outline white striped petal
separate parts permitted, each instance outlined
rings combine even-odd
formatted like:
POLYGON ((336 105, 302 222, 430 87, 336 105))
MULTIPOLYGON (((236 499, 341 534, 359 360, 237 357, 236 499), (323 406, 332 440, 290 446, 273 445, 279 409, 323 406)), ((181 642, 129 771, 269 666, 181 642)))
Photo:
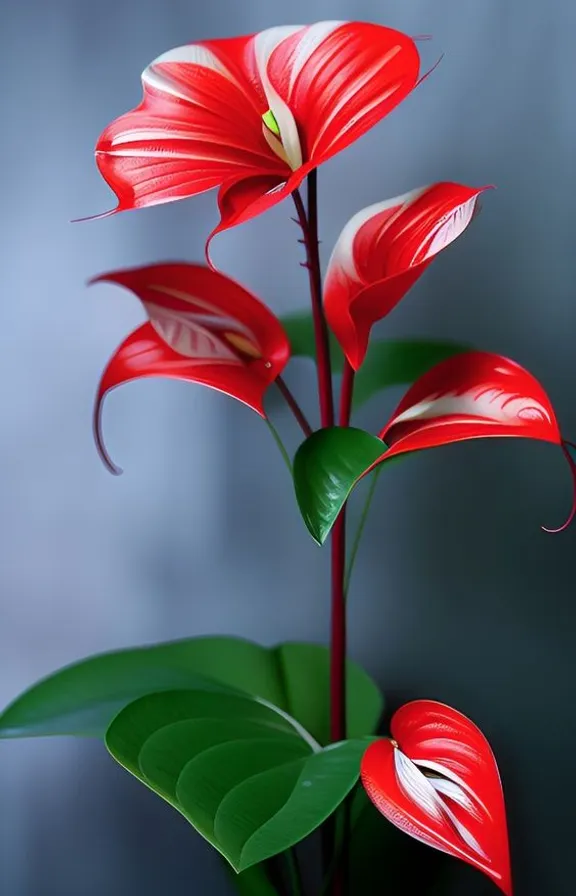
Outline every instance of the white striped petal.
MULTIPOLYGON (((353 90, 344 90, 338 102, 334 106, 329 115, 325 117, 319 129, 311 151, 313 153, 330 124, 346 105, 350 103, 354 98, 379 72, 389 62, 401 51, 400 47, 396 46, 380 59, 370 68, 365 71, 362 78, 355 80, 353 90)), ((349 118, 345 127, 340 130, 335 138, 326 149, 329 150, 335 141, 339 141, 346 132, 375 107, 384 101, 397 90, 397 85, 391 85, 388 91, 379 94, 371 103, 364 105, 359 112, 349 118)))
POLYGON ((247 346, 245 353, 257 356, 259 352, 256 337, 249 327, 237 320, 224 315, 210 303, 181 290, 151 284, 148 288, 162 295, 169 296, 206 310, 200 311, 194 310, 188 311, 171 309, 165 306, 146 301, 143 302, 153 327, 172 349, 189 358, 200 358, 207 361, 220 361, 230 363, 241 363, 230 342, 226 339, 224 334, 232 334, 247 346))
MULTIPOLYGON (((451 769, 440 763, 430 760, 418 759, 411 760, 420 768, 426 768, 437 773, 452 782, 464 791, 469 794, 484 811, 489 818, 491 815, 486 805, 480 799, 474 790, 459 776, 451 769)), ((436 782, 443 779, 434 779, 436 782)), ((463 745, 459 746, 463 749, 463 745)))
POLYGON ((453 415, 481 417, 487 424, 492 423, 496 424, 520 422, 527 419, 533 420, 540 419, 551 422, 550 414, 544 406, 531 397, 520 396, 516 393, 508 393, 502 389, 481 387, 480 391, 477 386, 463 393, 453 392, 443 394, 437 393, 431 395, 404 411, 394 418, 393 424, 453 415))
MULTIPOLYGON (((268 103, 276 121, 280 133, 283 153, 280 157, 285 159, 294 171, 302 165, 302 153, 298 130, 293 114, 271 85, 267 72, 268 60, 275 49, 283 40, 302 30, 304 26, 280 26, 271 28, 258 33, 254 39, 254 49, 257 68, 268 103)), ((272 150, 277 151, 274 143, 269 140, 272 150)))
MULTIPOLYGON (((434 234, 427 251, 425 255, 426 259, 433 257, 459 237, 467 227, 473 218, 475 209, 478 201, 477 194, 455 209, 448 215, 443 218, 436 226, 434 230, 434 234)), ((420 251, 420 249, 415 254, 416 258, 420 251)), ((428 236, 425 242, 430 238, 429 234, 428 236)))
POLYGON ((154 89, 167 93, 176 98, 193 103, 197 102, 195 96, 186 92, 184 86, 175 82, 165 71, 159 72, 156 67, 160 64, 171 63, 191 64, 210 69, 222 75, 241 89, 233 75, 223 63, 211 50, 204 46, 195 44, 178 47, 168 51, 156 58, 142 73, 143 82, 154 89))
POLYGON ((350 278, 362 283, 362 280, 354 259, 354 241, 357 234, 364 224, 380 213, 398 207, 397 213, 391 216, 387 226, 394 221, 406 205, 410 204, 420 197, 429 187, 418 188, 396 197, 373 204, 359 211, 346 223, 337 240, 329 260, 327 271, 338 268, 350 278))
MULTIPOLYGON (((442 798, 441 793, 444 786, 436 787, 437 779, 429 779, 418 769, 416 765, 396 748, 394 752, 395 767, 399 785, 408 797, 424 812, 437 821, 448 820, 466 845, 484 860, 488 858, 474 836, 460 821, 442 798)), ((448 790, 451 782, 445 782, 448 790)), ((466 796, 461 792, 461 798, 466 796)))

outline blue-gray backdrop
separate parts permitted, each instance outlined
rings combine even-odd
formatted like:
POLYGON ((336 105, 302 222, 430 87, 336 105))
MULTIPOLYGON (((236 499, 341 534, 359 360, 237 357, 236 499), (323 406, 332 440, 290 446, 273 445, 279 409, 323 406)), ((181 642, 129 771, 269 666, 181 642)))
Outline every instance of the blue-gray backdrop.
MULTIPOLYGON (((110 208, 113 199, 93 164, 93 145, 103 126, 140 99, 139 73, 159 52, 191 40, 260 30, 273 24, 332 18, 364 18, 435 37, 425 54, 446 53, 440 68, 390 118, 320 172, 323 260, 347 217, 363 206, 440 178, 498 185, 471 230, 437 261, 380 332, 458 338, 510 355, 531 369, 546 385, 567 435, 576 436, 574 403, 576 120, 574 107, 576 7, 570 0, 386 0, 214 0, 202 3, 188 0, 1 0, 1 340, 0 701, 4 703, 38 676, 90 652, 193 634, 233 632, 269 643, 288 638, 327 639, 327 555, 314 546, 300 520, 280 456, 259 418, 226 398, 183 383, 142 381, 111 396, 104 419, 110 448, 128 472, 115 480, 100 465, 91 440, 91 404, 100 369, 118 342, 143 317, 136 301, 112 287, 84 288, 88 277, 102 271, 166 258, 201 258, 205 236, 216 220, 214 194, 92 223, 70 225, 69 219, 110 208)), ((430 696, 460 707, 483 727, 497 753, 506 787, 517 892, 527 896, 572 894, 576 732, 574 530, 555 537, 541 533, 539 523, 555 524, 568 510, 570 484, 561 453, 547 445, 505 441, 456 446, 410 460, 381 481, 350 604, 350 653, 381 681, 392 707, 407 698, 430 696)), ((182 819, 119 770, 96 742, 40 741, 0 742, 0 892, 5 896, 81 896, 170 893, 229 892, 218 861, 182 819)), ((217 240, 215 261, 281 312, 306 307, 306 284, 287 204, 217 240)), ((493 893, 492 885, 456 862, 445 895, 493 893)), ((383 422, 397 395, 374 399, 358 423, 375 428, 383 422)), ((303 362, 290 376, 313 413, 312 370, 303 362)))

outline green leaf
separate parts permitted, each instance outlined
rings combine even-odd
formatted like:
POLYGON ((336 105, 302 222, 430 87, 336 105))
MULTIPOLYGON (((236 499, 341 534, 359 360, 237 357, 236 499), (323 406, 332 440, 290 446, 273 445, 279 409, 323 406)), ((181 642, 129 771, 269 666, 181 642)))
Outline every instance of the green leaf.
POLYGON ((427 340, 384 340, 373 342, 369 347, 366 359, 355 377, 353 403, 355 408, 361 406, 375 394, 385 388, 412 383, 433 366, 449 357, 470 350, 470 346, 450 342, 427 340))
MULTIPOLYGON (((278 739, 297 749, 299 755, 310 751, 310 747, 295 731, 293 725, 274 710, 250 698, 199 691, 175 691, 148 695, 126 706, 111 723, 106 736, 106 743, 110 753, 121 765, 185 816, 202 834, 207 835, 187 814, 176 798, 176 786, 181 771, 191 759, 218 744, 257 738, 278 739)), ((241 896, 278 896, 269 880, 264 869, 254 866, 236 877, 235 886, 241 896)))
POLYGON ((387 446, 377 437, 357 428, 332 427, 315 432, 301 444, 294 458, 293 472, 296 497, 302 517, 314 540, 320 545, 324 543, 338 515, 354 486, 365 471, 382 456, 387 446))
MULTIPOLYGON (((421 339, 410 340, 376 340, 370 343, 365 361, 355 377, 353 405, 358 408, 378 392, 385 388, 412 383, 433 366, 451 356, 471 349, 471 346, 452 342, 421 339)), ((289 338, 293 357, 308 357, 315 360, 316 354, 313 319, 309 312, 299 312, 285 316, 281 320, 289 338)), ((335 373, 341 372, 343 365, 343 354, 334 336, 330 333, 332 368, 335 373)))
MULTIPOLYGON (((292 357, 307 357, 316 360, 316 349, 313 319, 310 312, 304 311, 287 315, 280 318, 282 324, 289 339, 292 357)), ((343 354, 334 336, 330 331, 330 352, 333 372, 341 372, 343 365, 343 354)))
POLYGON ((281 734, 302 740, 290 722, 273 709, 250 697, 191 690, 180 690, 149 694, 127 705, 113 720, 106 734, 106 745, 118 761, 134 774, 141 778, 141 753, 146 743, 148 752, 142 761, 153 767, 159 749, 165 763, 171 761, 158 776, 161 783, 157 788, 167 799, 175 793, 171 783, 176 769, 176 779, 183 766, 177 767, 182 739, 187 733, 192 736, 183 750, 188 751, 186 761, 190 758, 190 743, 204 750, 203 742, 208 737, 210 746, 218 742, 220 729, 225 740, 229 726, 235 732, 239 724, 243 730, 248 726, 246 736, 254 736, 254 725, 259 733, 264 725, 271 736, 281 734), (162 738, 158 744, 154 739, 157 732, 168 732, 171 752, 166 752, 162 738), (195 729, 199 721, 205 725, 205 732, 195 729))
MULTIPOLYGON (((139 697, 149 693, 180 689, 194 689, 208 692, 245 693, 257 696, 277 706, 301 723, 319 743, 329 741, 329 653, 325 646, 303 643, 285 643, 269 649, 244 639, 229 637, 202 637, 96 655, 64 668, 34 685, 15 700, 0 716, 0 737, 64 735, 103 736, 110 722, 122 708, 139 697)), ((374 732, 382 711, 382 698, 377 686, 359 666, 349 662, 347 683, 349 696, 348 731, 351 738, 374 732)))
POLYGON ((247 741, 234 744, 224 744, 206 752, 189 763, 180 776, 177 789, 178 799, 190 815, 197 813, 200 804, 204 813, 212 819, 214 835, 220 849, 236 869, 242 870, 282 852, 305 838, 330 816, 350 791, 358 779, 360 759, 367 745, 365 740, 349 741, 326 748, 320 752, 297 756, 277 740, 247 741), (259 762, 262 770, 254 771, 259 762))
POLYGON ((339 805, 358 779, 360 759, 370 739, 358 739, 320 749, 298 735, 291 723, 271 708, 252 699, 224 694, 188 691, 175 691, 145 696, 125 707, 111 723, 106 736, 106 744, 111 754, 119 763, 183 814, 202 835, 224 855, 236 870, 240 872, 294 845, 318 827, 339 805))

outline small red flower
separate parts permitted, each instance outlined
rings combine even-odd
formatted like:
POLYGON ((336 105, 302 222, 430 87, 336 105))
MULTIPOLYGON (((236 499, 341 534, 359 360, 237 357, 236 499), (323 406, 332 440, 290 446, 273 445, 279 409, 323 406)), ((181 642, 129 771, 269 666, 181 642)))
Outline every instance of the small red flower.
POLYGON ((218 186, 221 220, 214 233, 254 217, 288 196, 310 171, 353 142, 396 107, 418 84, 419 56, 413 39, 395 30, 363 22, 328 21, 306 26, 281 26, 243 37, 204 41, 175 48, 157 58, 142 74, 144 98, 137 108, 115 120, 102 134, 96 146, 96 160, 101 173, 118 197, 117 212, 189 197, 218 186))
POLYGON ((289 341, 280 322, 266 306, 233 280, 202 265, 179 263, 166 263, 113 272, 96 277, 90 282, 113 282, 132 290, 141 301, 150 320, 138 328, 120 345, 106 367, 99 385, 95 408, 95 438, 101 457, 112 472, 120 472, 110 459, 104 446, 101 431, 102 402, 110 390, 133 379, 152 376, 171 377, 205 385, 238 399, 264 417, 263 398, 267 389, 281 373, 288 361, 290 353, 289 341))
POLYGON ((474 215, 479 194, 488 188, 474 188, 444 181, 368 207, 354 215, 346 225, 337 241, 328 265, 324 290, 324 304, 327 320, 352 367, 357 370, 365 359, 371 327, 395 307, 426 269, 436 255, 456 239, 467 227, 474 215))
MULTIPOLYGON (((378 463, 403 453, 475 438, 496 437, 519 437, 547 441, 561 446, 570 465, 576 490, 576 466, 561 435, 552 404, 539 382, 517 363, 496 354, 474 351, 453 356, 434 366, 414 383, 401 401, 388 423, 378 435, 389 447, 378 463)), ((576 513, 576 492, 568 521, 558 531, 567 527, 576 513)))
POLYGON ((380 812, 398 828, 426 844, 465 861, 484 873, 508 896, 512 896, 512 891, 506 813, 499 772, 490 745, 480 730, 466 717, 448 706, 429 700, 419 700, 404 705, 391 719, 391 738, 373 742, 366 751, 361 762, 361 780, 368 796, 380 812))

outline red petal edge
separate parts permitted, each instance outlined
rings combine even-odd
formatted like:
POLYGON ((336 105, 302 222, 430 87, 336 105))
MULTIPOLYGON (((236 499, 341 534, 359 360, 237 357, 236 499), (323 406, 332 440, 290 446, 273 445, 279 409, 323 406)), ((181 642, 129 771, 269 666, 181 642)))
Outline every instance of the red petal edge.
POLYGON ((436 701, 418 700, 405 705, 394 714, 391 725, 392 740, 386 739, 372 743, 365 752, 361 764, 361 779, 367 794, 378 810, 399 829, 430 846, 465 861, 484 873, 508 896, 512 896, 512 889, 505 805, 497 765, 488 742, 480 730, 467 718, 455 710, 436 701))

